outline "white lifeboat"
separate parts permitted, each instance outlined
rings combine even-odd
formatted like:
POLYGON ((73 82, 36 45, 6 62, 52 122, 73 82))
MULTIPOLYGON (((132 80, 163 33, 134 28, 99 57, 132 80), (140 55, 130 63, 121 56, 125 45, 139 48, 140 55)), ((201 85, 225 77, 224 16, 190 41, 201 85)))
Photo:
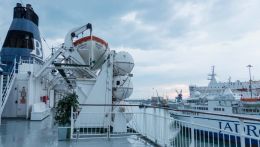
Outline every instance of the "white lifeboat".
POLYGON ((102 39, 95 36, 85 36, 87 37, 79 38, 81 39, 75 41, 74 44, 74 45, 77 49, 78 52, 86 64, 87 65, 88 65, 94 70, 99 69, 106 59, 108 54, 108 43, 102 39))

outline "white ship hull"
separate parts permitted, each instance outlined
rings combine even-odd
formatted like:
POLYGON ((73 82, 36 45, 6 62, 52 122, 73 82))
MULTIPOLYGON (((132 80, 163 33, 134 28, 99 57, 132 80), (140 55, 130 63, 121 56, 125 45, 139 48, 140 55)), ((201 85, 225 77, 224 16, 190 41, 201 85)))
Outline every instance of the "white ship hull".
MULTIPOLYGON (((192 125, 186 125, 184 126, 190 128, 192 126, 195 130, 205 132, 205 134, 208 134, 213 137, 217 137, 219 134, 221 139, 224 136, 222 136, 224 133, 225 137, 229 137, 229 136, 235 140, 234 135, 237 134, 244 134, 253 138, 260 138, 260 123, 258 122, 252 121, 248 121, 248 120, 244 122, 244 127, 242 128, 241 126, 241 122, 239 119, 227 117, 212 115, 204 114, 194 115, 184 114, 181 112, 171 112, 171 117, 173 117, 181 121, 188 122, 192 123, 192 125), (212 136, 213 132, 215 136, 212 136), (241 129, 242 129, 244 130, 242 132, 241 129)), ((260 116, 255 116, 258 117, 260 116)))

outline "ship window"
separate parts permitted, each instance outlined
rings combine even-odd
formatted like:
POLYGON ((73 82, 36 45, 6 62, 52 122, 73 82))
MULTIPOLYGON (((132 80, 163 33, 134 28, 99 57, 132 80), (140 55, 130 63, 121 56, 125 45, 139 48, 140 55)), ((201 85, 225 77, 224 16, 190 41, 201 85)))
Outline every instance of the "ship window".
MULTIPOLYGON (((214 111, 224 111, 224 108, 214 108, 214 111)), ((205 109, 208 110, 208 108, 205 109)))
POLYGON ((120 81, 118 81, 117 80, 116 85, 120 85, 120 81))
POLYGON ((10 30, 8 33, 4 43, 3 47, 14 48, 24 48, 33 49, 33 34, 29 32, 17 30, 10 30))

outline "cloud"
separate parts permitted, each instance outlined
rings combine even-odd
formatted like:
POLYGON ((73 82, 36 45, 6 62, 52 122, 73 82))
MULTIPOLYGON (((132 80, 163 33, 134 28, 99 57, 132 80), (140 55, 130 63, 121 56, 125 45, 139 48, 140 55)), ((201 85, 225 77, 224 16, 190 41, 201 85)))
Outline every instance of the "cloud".
POLYGON ((203 3, 185 2, 184 3, 180 3, 176 5, 173 6, 175 14, 173 16, 173 21, 179 19, 189 19, 191 25, 199 25, 204 18, 203 16, 206 14, 205 12, 209 6, 204 3, 203 3))
POLYGON ((138 24, 142 23, 138 20, 137 19, 137 12, 133 11, 135 12, 130 12, 126 14, 120 18, 123 22, 125 22, 130 23, 128 22, 132 23, 131 22, 138 24))
POLYGON ((124 15, 120 17, 121 22, 124 23, 121 25, 134 25, 134 29, 138 32, 153 32, 157 30, 155 26, 149 24, 144 22, 141 18, 141 12, 133 11, 131 12, 129 12, 124 15))
MULTIPOLYGON (((109 42, 110 48, 118 51, 122 50, 130 52, 134 58, 135 64, 133 81, 134 85, 134 93, 131 98, 137 98, 150 97, 153 92, 151 88, 157 88, 159 93, 163 94, 168 90, 174 98, 174 89, 186 89, 184 92, 188 95, 188 84, 207 85, 207 75, 212 65, 216 65, 216 71, 220 80, 225 81, 231 76, 233 80, 238 79, 244 81, 248 80, 248 73, 246 65, 251 64, 254 66, 252 70, 255 79, 260 79, 258 73, 260 73, 260 61, 258 63, 260 35, 260 8, 259 10, 260 1, 256 0, 250 0, 246 1, 242 0, 202 0, 198 1, 186 0, 166 0, 159 3, 157 0, 123 1, 110 0, 101 3, 93 0, 87 2, 82 0, 76 3, 67 1, 60 5, 53 5, 53 3, 48 0, 39 2, 29 1, 33 3, 33 7, 40 17, 40 28, 42 36, 45 37, 50 47, 62 42, 65 35, 70 29, 90 22, 93 24, 93 33, 109 42)), ((1 1, 0 4, 0 37, 3 39, 10 24, 12 15, 12 8, 15 4, 8 1, 1 1), (8 14, 3 13, 8 11, 8 14)), ((45 49, 48 55, 50 52, 43 41, 43 43, 45 49)), ((56 0, 53 2, 61 3, 56 0)))

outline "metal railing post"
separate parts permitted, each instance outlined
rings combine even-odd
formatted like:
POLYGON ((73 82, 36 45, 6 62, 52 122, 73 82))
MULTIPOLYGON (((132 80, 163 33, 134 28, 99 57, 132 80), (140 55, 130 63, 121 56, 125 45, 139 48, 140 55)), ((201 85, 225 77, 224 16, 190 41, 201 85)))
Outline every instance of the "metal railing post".
POLYGON ((239 132, 240 136, 240 141, 241 147, 245 147, 245 137, 244 124, 244 120, 243 119, 239 119, 240 125, 240 131, 239 129, 240 133, 239 132))
POLYGON ((107 114, 109 115, 108 119, 109 118, 107 129, 107 138, 109 141, 110 137, 110 131, 111 117, 112 117, 111 113, 107 114))
POLYGON ((166 111, 168 110, 163 110, 164 112, 164 117, 162 118, 164 118, 163 122, 164 120, 163 127, 163 131, 164 129, 163 134, 163 138, 164 146, 167 147, 167 144, 169 143, 166 143, 166 139, 168 141, 168 136, 166 136, 167 126, 166 128, 167 124, 166 121, 167 121, 166 117, 168 116, 166 114, 168 113, 166 111))
POLYGON ((147 118, 146 114, 147 116, 146 111, 146 107, 144 107, 143 118, 144 122, 143 120, 143 134, 146 138, 147 134, 147 126, 146 128, 147 124, 147 118))
POLYGON ((153 116, 154 120, 153 118, 154 124, 154 136, 155 140, 154 141, 157 145, 157 133, 158 133, 156 128, 158 128, 157 125, 157 121, 156 114, 157 116, 156 112, 156 108, 153 108, 153 116))
POLYGON ((73 139, 73 135, 74 125, 73 110, 73 106, 71 106, 71 128, 70 135, 70 139, 73 139))
POLYGON ((191 123, 190 127, 191 131, 191 140, 190 147, 195 147, 195 137, 194 132, 195 134, 193 121, 194 118, 192 114, 191 119, 191 123))

